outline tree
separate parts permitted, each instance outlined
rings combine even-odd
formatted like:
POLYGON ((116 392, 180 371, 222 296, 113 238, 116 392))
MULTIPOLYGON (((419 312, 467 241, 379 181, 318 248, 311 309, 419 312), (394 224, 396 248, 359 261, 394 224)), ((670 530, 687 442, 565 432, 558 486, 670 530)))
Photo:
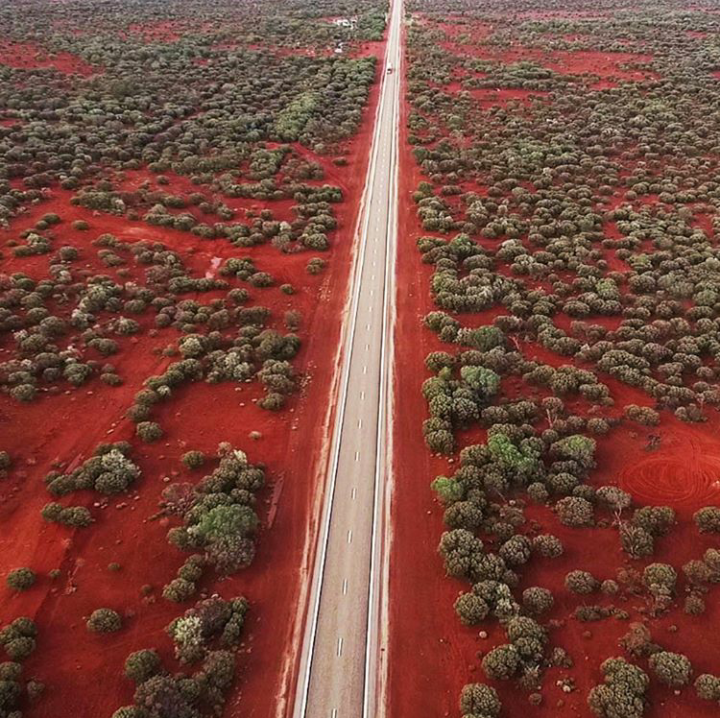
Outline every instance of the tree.
POLYGON ((136 434, 144 441, 149 443, 159 440, 163 435, 163 430, 157 422, 144 421, 136 424, 136 434))
POLYGON ((171 624, 171 633, 175 647, 175 654, 177 659, 184 663, 190 663, 202 659, 206 652, 205 643, 205 638, 203 630, 203 622, 200 616, 194 615, 187 615, 178 619, 171 624))
POLYGON ((443 504, 448 505, 461 500, 464 492, 461 484, 456 479, 443 476, 439 476, 432 482, 431 487, 436 493, 443 504))
POLYGON ((95 633, 106 633, 115 632, 121 629, 122 625, 122 620, 119 614, 114 610, 107 608, 101 608, 94 610, 86 623, 88 631, 95 633))
POLYGON ((200 468, 205 462, 206 458, 203 452, 195 450, 192 450, 187 452, 183 455, 181 460, 187 468, 192 469, 200 468))
POLYGON ((203 662, 203 670, 207 676, 211 686, 220 690, 227 690, 231 685, 235 675, 235 657, 232 652, 224 650, 217 650, 215 651, 210 651, 203 662))
POLYGON ((590 573, 582 570, 573 570, 566 575, 565 581, 565 585, 568 590, 578 594, 589 594, 598 590, 600 586, 600 582, 590 573))
POLYGON ((561 541, 555 536, 551 534, 538 534, 532 541, 533 549, 543 557, 548 558, 556 558, 562 555, 564 551, 561 541))
POLYGON ((35 572, 28 568, 22 567, 10 571, 6 578, 7 585, 14 590, 19 591, 24 591, 29 589, 35 584, 36 578, 35 572))
POLYGON ((78 506, 65 508, 60 504, 55 502, 51 502, 43 506, 42 515, 45 520, 58 523, 77 528, 81 528, 89 526, 92 522, 92 516, 89 510, 85 507, 78 506))
POLYGON ((467 684, 463 687, 460 698, 460 709, 463 714, 467 715, 482 716, 488 718, 497 718, 501 710, 501 704, 495 689, 484 684, 478 683, 467 684))
POLYGON ((573 496, 569 496, 558 501, 555 507, 556 512, 562 524, 573 527, 587 527, 594 525, 594 511, 593 506, 590 502, 583 498, 573 496))
POLYGON ((125 675, 137 684, 142 683, 158 673, 161 669, 161 661, 159 656, 155 650, 149 649, 143 649, 130 654, 125 661, 124 669, 125 675))
POLYGON ((706 605, 702 596, 696 593, 692 593, 685 597, 684 606, 684 610, 686 614, 694 616, 702 615, 706 609, 706 605))
POLYGON ((654 553, 654 541, 653 536, 644 529, 626 522, 620 525, 620 534, 621 546, 626 553, 633 558, 638 559, 643 557, 650 556, 654 553))
POLYGON ((493 680, 506 680, 513 677, 520 668, 521 659, 516 647, 511 644, 505 644, 497 647, 488 652, 483 658, 481 663, 483 671, 487 677, 493 680))
POLYGON ((649 506, 639 508, 633 513, 632 524, 642 529, 654 537, 663 536, 669 532, 675 520, 675 511, 669 507, 663 506, 649 506))
POLYGON ((524 590, 522 596, 522 603, 525 610, 532 615, 540 615, 550 610, 555 602, 551 591, 545 588, 536 586, 530 587, 524 590))
POLYGON ((649 629, 645 624, 638 622, 634 622, 630 624, 628 632, 620 638, 619 642, 620 646, 626 650, 632 657, 647 657, 659 651, 660 647, 652 641, 652 637, 649 629))
POLYGON ((135 704, 140 708, 145 709, 152 718, 196 718, 198 712, 192 708, 192 701, 187 698, 182 689, 182 683, 177 678, 165 675, 154 675, 138 685, 135 692, 135 704))
POLYGON ((701 699, 720 702, 720 677, 710 674, 701 674, 695 681, 694 686, 697 694, 701 699))
POLYGON ((508 566, 518 566, 523 565, 529 560, 531 553, 531 543, 529 539, 522 535, 517 534, 512 536, 500 546, 498 553, 508 566))
POLYGON ((481 401, 487 401, 493 397, 498 392, 500 385, 500 377, 493 371, 484 367, 464 365, 460 370, 461 378, 477 395, 481 401))
POLYGON ((596 441, 589 437, 576 434, 564 438, 552 444, 550 450, 552 454, 566 460, 572 460, 577 462, 583 467, 587 469, 594 467, 594 456, 596 448, 596 441))
POLYGON ((613 511, 620 511, 630 507, 632 503, 632 497, 626 492, 614 486, 603 486, 598 488, 596 495, 600 501, 613 511))
POLYGON ((657 426, 660 422, 660 417, 657 411, 656 411, 650 407, 642 407, 631 404, 624 407, 624 413, 627 418, 641 424, 649 426, 657 426))
POLYGON ((444 515, 445 523, 451 528, 462 528, 470 530, 478 529, 481 525, 484 517, 482 505, 473 501, 457 501, 447 508, 444 515))
POLYGON ((22 674, 22 664, 10 661, 0 663, 0 680, 5 681, 15 681, 19 680, 22 674))
POLYGON ((701 533, 720 533, 720 507, 714 506, 709 506, 700 509, 693 516, 695 523, 701 533))
POLYGON ((651 589, 654 586, 662 588, 671 593, 674 592, 677 579, 677 573, 673 567, 668 564, 654 563, 645 567, 643 574, 643 579, 646 586, 651 589))
POLYGON ((36 642, 34 638, 26 636, 20 636, 8 641, 3 644, 6 652, 9 658, 14 661, 24 661, 29 655, 33 653, 36 647, 36 642))
POLYGON ((19 711, 15 712, 14 710, 17 706, 22 695, 22 686, 17 680, 9 679, 0 680, 0 705, 3 709, 3 714, 13 717, 22 715, 19 711), (13 710, 13 712, 8 711, 13 710))
MULTIPOLYGON (((24 617, 19 617, 0 631, 0 640, 8 656, 14 661, 21 661, 28 657, 35 650, 36 644, 37 629, 34 623, 30 618, 24 617)), ((17 671, 12 664, 1 664, 4 668, 3 673, 17 671)))
POLYGON ((483 543, 469 531, 461 528, 443 533, 438 549, 445 562, 445 569, 448 575, 460 578, 468 576, 476 563, 483 555, 483 543))
POLYGON ((598 718, 642 718, 647 704, 645 696, 649 683, 648 676, 639 668, 620 658, 608 658, 601 666, 601 670, 605 677, 605 683, 593 688, 588 695, 588 705, 598 718))
POLYGON ((249 506, 234 504, 229 506, 218 506, 202 513, 200 520, 189 528, 188 532, 192 539, 205 546, 210 558, 220 570, 229 573, 249 564, 254 556, 254 544, 248 537, 255 531, 259 522, 257 515, 249 506))
POLYGON ((451 369, 454 368, 456 361, 454 357, 446 352, 439 351, 435 352, 432 352, 425 357, 425 364, 429 371, 437 374, 441 370, 446 367, 451 369))
POLYGON ((543 483, 539 482, 534 482, 529 485, 527 489, 528 496, 534 503, 543 504, 549 499, 549 492, 543 483))
POLYGON ((192 597, 196 591, 196 587, 195 583, 182 577, 177 577, 166 584, 163 590, 163 597, 168 600, 173 602, 180 603, 185 601, 192 597))
POLYGON ((681 654, 665 651, 661 651, 650 656, 649 663, 650 668, 661 682, 671 687, 681 687, 688 684, 690 680, 692 672, 692 666, 687 657, 681 654))
POLYGON ((487 616, 490 609, 487 603, 480 597, 472 593, 463 593, 455 602, 454 607, 456 612, 463 624, 468 625, 476 625, 482 622, 487 616))

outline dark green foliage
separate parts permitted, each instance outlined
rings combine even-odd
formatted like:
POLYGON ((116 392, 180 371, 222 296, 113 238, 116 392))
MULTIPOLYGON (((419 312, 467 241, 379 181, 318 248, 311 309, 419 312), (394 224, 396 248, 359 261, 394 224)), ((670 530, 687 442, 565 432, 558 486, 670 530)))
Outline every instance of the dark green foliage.
POLYGON ((78 506, 65 508, 61 504, 54 502, 50 502, 43 507, 42 516, 46 521, 59 523, 76 528, 81 528, 89 526, 92 522, 92 516, 89 510, 85 507, 78 506))
POLYGON ((201 467, 205 462, 206 458, 203 452, 195 450, 184 453, 182 457, 183 464, 190 469, 195 469, 201 467))
POLYGON ((143 421, 136 425, 136 435, 145 442, 150 443, 159 440, 163 435, 163 429, 155 422, 143 421))
MULTIPOLYGON (((140 470, 129 458, 130 448, 128 444, 121 442, 114 444, 101 444, 96 448, 94 456, 84 462, 82 466, 69 474, 50 473, 45 479, 48 491, 54 496, 59 497, 78 490, 87 489, 93 489, 103 494, 115 494, 125 491, 140 475, 140 470)), ((56 509, 50 509, 52 514, 56 509)))
POLYGON ((119 614, 114 610, 107 608, 101 608, 94 610, 87 621, 87 630, 94 633, 109 633, 119 631, 122 627, 122 620, 119 614))
POLYGON ((28 568, 24 567, 14 569, 7 574, 6 581, 7 585, 12 589, 16 591, 24 591, 29 589, 35 584, 36 578, 35 572, 28 568))
MULTIPOLYGON (((223 573, 232 573, 251 563, 255 553, 254 534, 258 525, 258 518, 252 507, 254 495, 264 484, 264 473, 261 468, 251 465, 242 451, 225 449, 217 468, 195 487, 185 484, 170 486, 163 493, 163 507, 167 513, 182 515, 184 526, 172 528, 167 538, 184 550, 198 549, 204 551, 204 558, 223 573)), ((192 576, 196 571, 188 564, 185 570, 178 573, 178 577, 166 586, 164 595, 172 601, 185 601, 195 590, 195 580, 192 576)), ((199 568, 202 564, 199 558, 192 558, 192 566, 199 568)))
POLYGON ((609 658, 600 666, 605 679, 604 683, 593 688, 588 695, 588 704, 594 714, 600 718, 642 718, 647 702, 645 696, 649 683, 649 677, 639 668, 629 663, 622 658, 609 658))
MULTIPOLYGON (((16 619, 0 631, 0 642, 3 646, 9 658, 13 661, 17 662, 25 660, 36 648, 37 629, 34 623, 31 619, 24 617, 16 619)), ((7 668, 3 672, 7 674, 11 672, 19 673, 19 669, 16 665, 10 664, 1 664, 7 668)))
POLYGON ((143 649, 130 654, 126 659, 124 669, 125 675, 137 684, 142 683, 160 671, 161 667, 161 661, 159 656, 156 651, 148 649, 143 649))
POLYGON ((247 600, 240 598, 228 602, 216 596, 198 603, 181 617, 173 621, 168 627, 168 632, 175 645, 175 655, 182 663, 193 663, 204 659, 211 649, 214 640, 218 639, 223 648, 235 646, 239 641, 248 607, 247 600))

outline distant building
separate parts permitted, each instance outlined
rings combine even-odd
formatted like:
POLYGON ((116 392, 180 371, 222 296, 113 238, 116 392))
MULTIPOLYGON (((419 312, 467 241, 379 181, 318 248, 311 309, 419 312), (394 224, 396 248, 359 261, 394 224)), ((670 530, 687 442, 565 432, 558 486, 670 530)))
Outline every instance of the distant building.
POLYGON ((349 28, 350 29, 354 29, 357 22, 357 18, 335 18, 332 22, 339 27, 349 28))

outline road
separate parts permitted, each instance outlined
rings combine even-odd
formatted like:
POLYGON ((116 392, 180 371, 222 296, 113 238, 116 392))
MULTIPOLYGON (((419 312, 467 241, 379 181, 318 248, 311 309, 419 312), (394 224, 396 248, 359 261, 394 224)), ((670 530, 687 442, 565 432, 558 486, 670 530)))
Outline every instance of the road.
POLYGON ((384 667, 383 611, 387 570, 385 533, 391 447, 387 427, 392 395, 390 382, 394 307, 394 273, 396 238, 397 150, 400 92, 400 35, 403 0, 392 0, 381 90, 361 213, 359 241, 356 250, 340 370, 341 374, 330 456, 329 474, 309 597, 309 608, 300 656, 293 718, 376 718, 381 715, 384 667))

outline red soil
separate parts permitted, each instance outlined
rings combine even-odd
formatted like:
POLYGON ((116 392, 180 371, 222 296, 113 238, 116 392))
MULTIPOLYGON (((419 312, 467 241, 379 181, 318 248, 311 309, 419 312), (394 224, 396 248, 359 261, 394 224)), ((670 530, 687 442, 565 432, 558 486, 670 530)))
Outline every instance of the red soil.
MULTIPOLYGON (((454 39, 439 43, 442 47, 462 57, 468 55, 479 58, 510 64, 523 61, 533 61, 557 73, 573 75, 594 74, 604 79, 609 78, 616 80, 639 81, 646 79, 656 79, 660 76, 647 69, 635 67, 652 63, 652 55, 626 52, 604 52, 580 50, 547 50, 530 47, 503 47, 479 44, 490 31, 486 25, 480 25, 477 34, 474 26, 455 26, 472 37, 471 44, 458 44, 454 39)), ((451 33, 447 34, 456 37, 460 32, 451 33)))
POLYGON ((701 507, 720 503, 720 452, 716 441, 709 440, 698 431, 680 433, 677 426, 672 435, 668 437, 667 445, 624 468, 619 475, 619 485, 634 496, 641 504, 660 505, 669 505, 684 513, 691 513, 701 507))
MULTIPOLYGON (((21 405, 4 397, 0 403, 1 446, 17 459, 0 493, 0 576, 16 566, 32 566, 40 575, 37 585, 21 595, 0 594, 0 618, 4 623, 20 615, 32 616, 39 626, 39 650, 26 662, 26 676, 36 675, 50 686, 36 715, 97 718, 132 700, 131 683, 122 677, 122 663, 130 651, 156 645, 168 660, 170 643, 163 629, 182 609, 158 596, 186 556, 166 542, 167 522, 152 520, 166 478, 195 482, 205 471, 188 474, 178 460, 190 448, 212 453, 223 440, 247 451, 250 461, 267 463, 269 486, 263 494, 257 556, 252 566, 215 586, 206 577, 204 586, 225 596, 245 595, 251 604, 243 645, 248 655, 239 654, 238 680, 227 712, 260 718, 271 715, 285 686, 280 656, 291 654, 296 608, 311 557, 305 554, 308 535, 314 532, 315 504, 322 487, 319 476, 328 410, 357 216, 369 154, 378 89, 375 84, 360 133, 346 145, 348 166, 339 168, 325 158, 311 157, 325 166, 326 181, 342 187, 345 201, 334 207, 339 227, 333 234, 327 271, 312 277, 304 269, 310 254, 282 255, 268 244, 238 250, 224 241, 203 241, 192 235, 70 206, 71 193, 54 188, 47 199, 13 221, 10 230, 0 232, 2 246, 49 211, 57 212, 64 220, 56 229, 56 247, 67 242, 79 248, 90 272, 113 273, 98 263, 90 240, 107 231, 126 241, 156 240, 179 252, 195 277, 214 272, 220 257, 250 256, 276 279, 275 288, 250 290, 254 301, 273 310, 274 325, 280 327, 284 309, 300 309, 302 348, 294 363, 304 378, 301 391, 280 414, 263 411, 253 403, 262 394, 257 383, 246 386, 196 384, 182 387, 155 413, 168 438, 152 446, 135 443, 133 457, 144 472, 130 495, 100 503, 96 495, 74 494, 70 503, 87 503, 97 521, 92 527, 75 531, 41 521, 40 509, 50 499, 41 480, 57 459, 74 466, 87 457, 99 442, 132 439, 132 425, 122 416, 147 376, 162 372, 170 360, 155 353, 176 337, 174 333, 149 334, 149 317, 139 317, 145 331, 136 337, 120 338, 121 352, 112 358, 126 384, 110 389, 94 380, 84 387, 21 405), (87 632, 83 618, 100 605, 112 607, 126 615, 125 630, 103 639, 87 632), (143 600, 138 591, 143 584, 153 584, 158 599, 143 600), (73 219, 85 219, 92 229, 82 233, 69 227, 73 219), (290 299, 276 288, 284 282, 293 283, 297 292, 290 299), (45 576, 53 568, 63 569, 55 583, 45 576), (109 562, 121 563, 121 573, 107 572, 109 562), (247 437, 250 431, 262 432, 257 444, 247 437)), ((0 258, 0 273, 20 271, 39 279, 47 274, 47 256, 22 259, 0 258)), ((186 193, 195 189, 184 177, 169 175, 171 192, 186 193)), ((128 189, 153 176, 141 171, 127 174, 128 189)), ((268 204, 277 215, 289 214, 289 202, 268 204)), ((255 202, 230 199, 227 205, 248 210, 255 202)), ((195 296, 204 303, 220 293, 195 296)), ((138 270, 130 263, 131 278, 138 270)))
POLYGON ((623 65, 634 64, 646 64, 652 62, 652 56, 634 53, 611 53, 587 51, 553 51, 551 55, 551 61, 544 64, 550 69, 566 74, 576 74, 591 73, 603 78, 609 77, 621 80, 639 81, 645 79, 657 79, 657 75, 647 70, 624 69, 623 65))
POLYGON ((538 90, 508 89, 503 88, 501 89, 484 89, 470 90, 471 95, 477 99, 480 106, 484 108, 494 106, 503 106, 514 101, 529 104, 536 98, 542 98, 550 93, 538 90))
POLYGON ((467 25, 434 21, 433 25, 444 32, 448 37, 455 38, 460 35, 465 35, 471 37, 473 42, 477 42, 489 36, 494 32, 495 25, 487 23, 474 23, 467 25))
MULTIPOLYGON (((458 594, 469 589, 469 584, 446 577, 436 547, 443 531, 442 508, 434 499, 429 485, 436 475, 452 473, 457 460, 432 456, 422 440, 421 421, 429 414, 420 387, 428 375, 423 358, 432 351, 448 349, 420 323, 425 313, 436 309, 428 288, 433 266, 422 263, 415 242, 424 232, 417 219, 411 195, 424 178, 407 145, 409 104, 403 103, 400 125, 399 237, 394 420, 395 456, 392 514, 393 537, 390 570, 388 716, 458 716, 458 697, 463 684, 475 681, 487 682, 479 666, 483 654, 506 639, 498 623, 491 620, 478 627, 489 634, 481 639, 477 629, 462 626, 452 607, 458 594)), ((576 661, 573 670, 550 669, 543 679, 543 705, 531 707, 526 693, 509 682, 491 682, 501 695, 504 716, 532 715, 541 718, 562 715, 593 718, 586 702, 587 692, 602 679, 598 668, 606 657, 624 655, 617 640, 628 631, 629 622, 611 618, 598 624, 582 623, 570 616, 577 606, 597 603, 608 606, 613 602, 603 595, 585 600, 564 590, 565 573, 576 568, 590 569, 598 579, 614 578, 620 566, 641 570, 649 561, 629 561, 620 549, 617 528, 570 529, 561 525, 549 507, 530 505, 524 509, 528 522, 536 521, 539 530, 557 535, 566 547, 560 559, 534 559, 523 569, 519 591, 534 584, 550 588, 557 600, 550 616, 561 621, 551 632, 551 644, 565 648, 576 661), (575 689, 566 694, 557 681, 572 678, 575 689)), ((678 568, 688 560, 699 558, 716 541, 698 532, 689 518, 696 509, 720 498, 720 449, 716 440, 720 417, 715 411, 707 425, 687 425, 665 415, 659 428, 627 424, 598 439, 597 465, 590 484, 618 484, 633 494, 638 504, 666 504, 676 509, 679 520, 669 537, 659 539, 652 561, 667 562, 678 568), (662 436, 659 450, 646 451, 650 434, 662 436)), ((720 644, 707 640, 707 629, 720 623, 720 606, 709 596, 706 613, 700 617, 686 616, 679 608, 662 618, 648 618, 646 596, 630 596, 614 603, 631 614, 631 620, 644 620, 664 649, 690 655, 696 673, 716 672, 720 661, 720 644)), ((717 713, 715 705, 698 699, 690 687, 676 694, 654 681, 648 695, 651 702, 645 718, 709 718, 717 713)), ((627 403, 649 405, 647 395, 606 376, 602 377, 617 402, 610 414, 618 417, 627 403)), ((570 362, 535 344, 521 347, 526 356, 557 366, 570 362)), ((484 441, 486 431, 476 428, 457 437, 460 446, 484 441)), ((513 379, 503 381, 504 394, 517 397, 521 386, 513 379)), ((463 317, 464 322, 475 325, 492 321, 490 313, 463 317)), ((570 412, 581 406, 582 400, 567 401, 570 412)), ((678 592, 681 603, 686 584, 681 577, 678 592)), ((569 319, 556 317, 558 327, 569 319)))
POLYGON ((16 43, 5 41, 0 41, 0 63, 16 69, 43 69, 52 68, 64 74, 73 74, 88 76, 97 73, 99 69, 85 62, 81 59, 69 53, 64 52, 53 53, 32 43, 16 43))
POLYGON ((420 417, 426 416, 426 405, 419 388, 427 375, 423 363, 426 354, 443 346, 435 335, 421 329, 421 316, 435 308, 428 292, 428 283, 433 268, 420 262, 414 240, 420 235, 411 196, 422 177, 407 144, 407 119, 411 111, 408 102, 402 102, 400 122, 400 171, 399 188, 396 317, 396 353, 394 411, 395 472, 391 524, 393 528, 389 586, 390 602, 388 674, 388 715, 397 718, 414 715, 447 716, 456 708, 458 691, 462 684, 459 655, 459 625, 452 608, 455 596, 462 586, 443 577, 439 561, 433 554, 442 530, 442 516, 434 507, 429 484, 436 474, 446 471, 445 462, 432 457, 426 449, 420 428, 420 417))

